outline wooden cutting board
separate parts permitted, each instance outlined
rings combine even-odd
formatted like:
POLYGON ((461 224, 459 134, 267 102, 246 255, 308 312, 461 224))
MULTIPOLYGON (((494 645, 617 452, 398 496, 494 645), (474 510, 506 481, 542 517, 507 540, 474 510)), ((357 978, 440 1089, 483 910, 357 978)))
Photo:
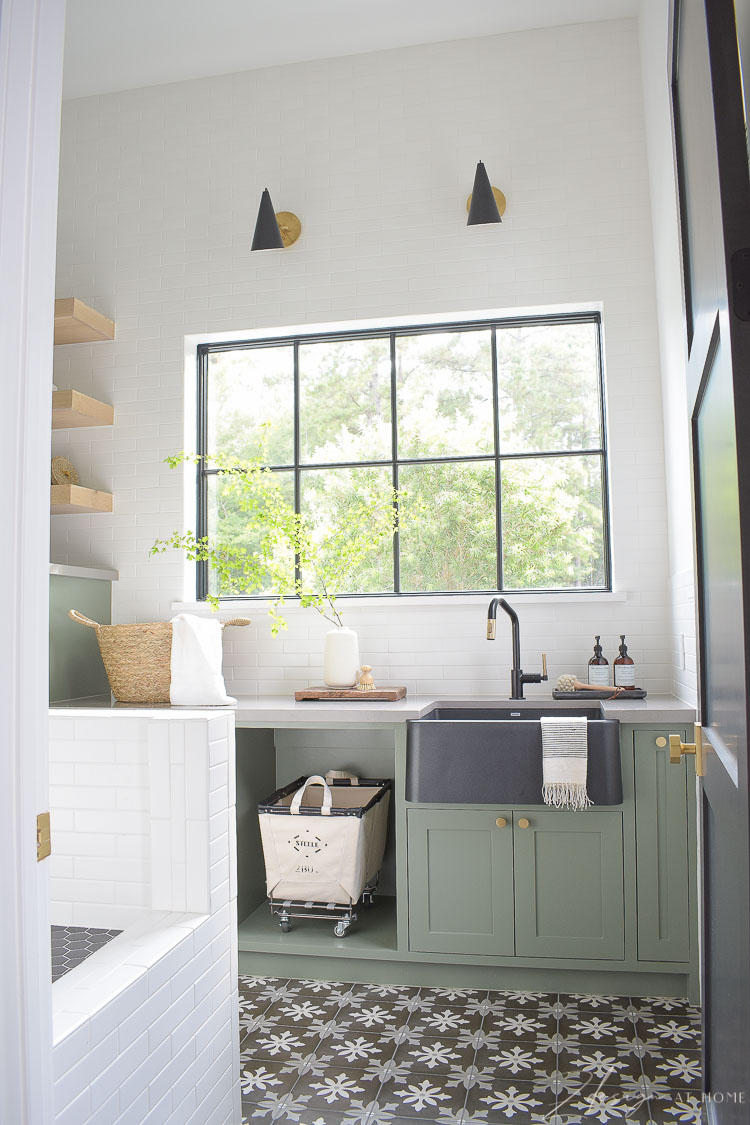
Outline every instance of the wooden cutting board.
POLYGON ((396 701, 406 697, 406 687, 400 686, 379 687, 369 691, 360 691, 355 688, 345 689, 336 689, 324 687, 313 687, 295 691, 295 701, 324 700, 354 700, 363 702, 382 701, 396 701))

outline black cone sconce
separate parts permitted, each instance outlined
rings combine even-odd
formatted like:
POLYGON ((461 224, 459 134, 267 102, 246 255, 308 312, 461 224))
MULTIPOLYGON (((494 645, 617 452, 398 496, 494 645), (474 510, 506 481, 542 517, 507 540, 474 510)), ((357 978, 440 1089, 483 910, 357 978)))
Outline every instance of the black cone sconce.
POLYGON ((467 225, 480 225, 501 223, 506 206, 506 199, 502 192, 490 184, 489 178, 484 164, 480 161, 477 166, 475 176, 473 191, 467 201, 467 208, 468 214, 467 225))
POLYGON ((291 245, 298 240, 301 231, 301 223, 298 217, 290 212, 283 212, 275 213, 268 189, 264 189, 262 195, 251 248, 251 252, 263 250, 282 249, 291 245))

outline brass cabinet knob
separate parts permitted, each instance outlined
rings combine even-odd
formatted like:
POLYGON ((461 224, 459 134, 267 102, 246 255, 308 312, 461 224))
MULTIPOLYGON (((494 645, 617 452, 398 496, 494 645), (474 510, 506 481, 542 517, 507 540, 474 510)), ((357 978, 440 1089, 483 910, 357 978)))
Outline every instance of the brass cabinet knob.
POLYGON ((507 824, 507 819, 504 817, 498 817, 495 823, 498 828, 504 828, 507 824))
POLYGON ((666 747, 667 743, 666 737, 662 736, 658 736, 655 740, 656 746, 662 748, 666 747))
POLYGON ((525 829, 529 827, 530 823, 527 817, 522 817, 517 821, 519 828, 525 829))

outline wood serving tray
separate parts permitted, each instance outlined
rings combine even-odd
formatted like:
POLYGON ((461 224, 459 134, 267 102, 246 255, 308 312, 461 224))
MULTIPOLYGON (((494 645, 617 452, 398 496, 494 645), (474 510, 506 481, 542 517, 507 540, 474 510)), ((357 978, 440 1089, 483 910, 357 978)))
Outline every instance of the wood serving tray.
POLYGON ((590 689, 567 692, 554 690, 551 697, 560 700, 609 700, 646 699, 647 691, 641 688, 622 689, 619 694, 615 695, 616 688, 604 688, 600 689, 590 689))
POLYGON ((295 691, 295 701, 326 700, 330 701, 341 700, 354 700, 363 702, 382 701, 395 701, 406 697, 406 687, 402 686, 380 687, 370 691, 360 691, 355 688, 345 689, 336 689, 324 687, 313 687, 295 691))

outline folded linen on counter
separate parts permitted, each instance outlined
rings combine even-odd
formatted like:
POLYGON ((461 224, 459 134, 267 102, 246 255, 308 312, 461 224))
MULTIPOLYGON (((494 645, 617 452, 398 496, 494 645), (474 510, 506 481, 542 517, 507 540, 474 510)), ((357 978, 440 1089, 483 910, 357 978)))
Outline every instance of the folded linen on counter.
POLYGON ((227 694, 222 672, 222 627, 218 620, 201 618, 195 615, 179 614, 172 619, 170 703, 176 706, 216 706, 234 704, 238 701, 227 694))
POLYGON ((543 761, 543 802, 557 808, 581 810, 592 804, 586 790, 588 750, 586 718, 553 716, 540 718, 542 737, 543 761))

